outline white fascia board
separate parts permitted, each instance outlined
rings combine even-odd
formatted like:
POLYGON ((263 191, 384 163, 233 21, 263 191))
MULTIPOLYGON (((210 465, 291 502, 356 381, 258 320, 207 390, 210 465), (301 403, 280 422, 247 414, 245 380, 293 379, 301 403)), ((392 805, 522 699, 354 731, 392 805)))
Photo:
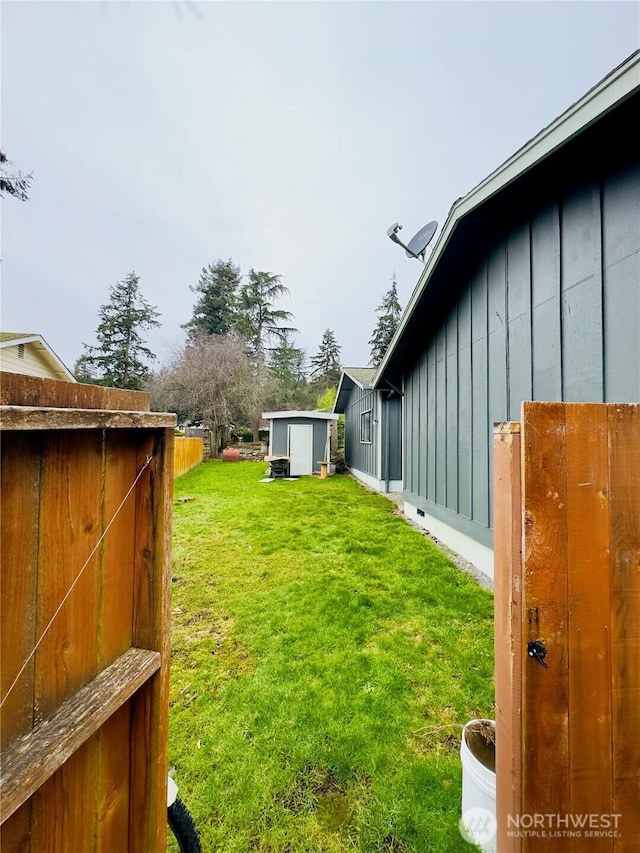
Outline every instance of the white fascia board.
POLYGON ((535 136, 465 196, 457 200, 452 206, 434 248, 424 268, 386 353, 374 377, 372 385, 376 386, 422 295, 434 270, 446 248, 459 220, 481 204, 533 168, 640 88, 640 50, 626 62, 611 73, 554 121, 535 136))
POLYGON ((343 370, 341 376, 336 393, 333 410, 332 410, 335 415, 336 413, 336 406, 340 397, 341 392, 345 377, 349 377, 354 382, 353 378, 349 375, 347 370, 343 370))
POLYGON ((612 73, 528 142, 467 195, 454 204, 455 218, 459 219, 500 190, 504 188, 587 128, 640 87, 640 52, 635 58, 612 73))
POLYGON ((21 344, 25 344, 37 342, 41 343, 43 339, 38 334, 28 334, 30 335, 18 336, 0 341, 0 348, 15 346, 21 344))
POLYGON ((334 402, 333 412, 336 413, 336 406, 340 397, 345 378, 347 378, 362 390, 371 390, 364 387, 362 382, 353 375, 348 368, 343 368, 342 373, 336 393, 335 404, 334 402))
POLYGON ((40 339, 33 342, 33 345, 40 350, 45 358, 50 364, 53 370, 59 374, 62 374, 68 381, 77 382, 76 378, 68 369, 55 353, 49 346, 44 339, 40 337, 40 339))
POLYGON ((309 418, 316 419, 337 420, 339 416, 331 412, 311 411, 305 411, 293 410, 291 411, 263 412, 262 415, 262 419, 269 420, 287 418, 309 418))

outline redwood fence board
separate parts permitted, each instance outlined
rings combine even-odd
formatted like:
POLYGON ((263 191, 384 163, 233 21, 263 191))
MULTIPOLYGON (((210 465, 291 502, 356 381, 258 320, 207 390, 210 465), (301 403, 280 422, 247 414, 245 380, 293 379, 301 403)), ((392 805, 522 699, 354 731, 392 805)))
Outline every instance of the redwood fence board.
MULTIPOLYGON (((553 403, 537 409, 534 415, 525 405, 522 422, 523 547, 522 672, 522 808, 524 814, 546 814, 551 807, 554 813, 565 814, 569 812, 569 740, 568 736, 569 696, 567 618, 568 601, 567 578, 567 532, 566 453, 564 437, 564 403, 553 403), (527 656, 527 643, 542 640, 547 648, 549 671, 527 656)), ((556 838, 535 838, 538 851, 559 850, 556 838)), ((529 851, 529 838, 524 838, 522 850, 529 851)))
POLYGON ((55 740, 62 746, 51 750, 47 771, 32 790, 25 782, 30 774, 24 769, 20 786, 5 777, 0 793, 2 853, 36 853, 101 849, 144 853, 166 849, 166 802, 171 508, 175 415, 149 412, 149 395, 2 373, 0 380, 2 443, 1 681, 2 767, 9 769, 19 743, 30 742, 31 770, 40 758, 36 746, 43 738, 43 720, 55 719, 63 731, 55 740), (80 713, 93 689, 116 672, 123 681, 110 698, 94 699, 100 707, 89 720, 80 713), (137 655, 154 661, 153 667, 128 668, 122 664, 137 655), (27 659, 26 666, 8 695, 12 683, 27 659))
POLYGON ((500 733, 496 740, 496 775, 500 782, 496 791, 497 849, 520 853, 519 838, 507 839, 508 816, 520 814, 522 797, 521 712, 522 628, 520 616, 522 605, 522 519, 520 510, 521 492, 520 462, 521 448, 520 423, 507 422, 496 425, 494 431, 494 516, 496 520, 494 542, 495 566, 494 601, 495 605, 494 642, 496 661, 495 698, 496 730, 500 733))
MULTIPOLYGON (((569 725, 569 794, 572 813, 599 814, 603 804, 612 802, 611 691, 602 687, 611 682, 611 663, 609 537, 610 518, 608 448, 608 415, 606 406, 568 406, 565 413, 565 430, 568 540, 567 547, 568 646, 569 725), (594 595, 594 583, 598 588, 594 595)), ((590 842, 593 851, 613 851, 613 839, 601 838, 590 842)))
POLYGON ((44 408, 100 409, 150 411, 150 393, 69 382, 6 372, 2 372, 0 386, 0 405, 34 406, 44 408))
POLYGON ((497 432, 495 440, 496 484, 496 705, 498 850, 502 853, 582 853, 630 853, 637 850, 640 837, 640 617, 640 406, 625 404, 524 403, 522 413, 520 466, 514 452, 505 450, 505 436, 497 432), (506 588, 522 572, 522 602, 516 611, 506 588), (541 641, 546 649, 545 668, 528 655, 528 642, 541 641), (514 541, 520 520, 522 568, 514 541), (519 669, 508 654, 511 647, 519 648, 519 669), (519 702, 523 712, 518 730, 516 708, 519 702), (521 502, 514 500, 521 479, 521 502), (521 765, 508 764, 507 755, 521 765))
POLYGON ((622 815, 622 836, 614 848, 617 853, 630 853, 637 850, 640 837, 640 739, 636 736, 640 726, 640 406, 619 406, 609 408, 610 427, 609 431, 611 484, 610 494, 612 527, 610 547, 612 575, 611 586, 612 666, 613 758, 613 809, 622 815))

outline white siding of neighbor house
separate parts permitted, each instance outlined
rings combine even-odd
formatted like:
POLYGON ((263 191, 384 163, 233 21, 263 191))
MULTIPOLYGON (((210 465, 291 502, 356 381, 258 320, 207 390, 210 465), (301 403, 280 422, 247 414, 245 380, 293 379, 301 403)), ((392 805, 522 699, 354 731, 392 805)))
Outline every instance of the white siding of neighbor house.
POLYGON ((31 344, 24 344, 24 358, 19 357, 19 349, 18 345, 14 345, 3 347, 0 351, 0 366, 3 371, 24 374, 38 377, 58 379, 62 377, 52 369, 45 358, 31 344))

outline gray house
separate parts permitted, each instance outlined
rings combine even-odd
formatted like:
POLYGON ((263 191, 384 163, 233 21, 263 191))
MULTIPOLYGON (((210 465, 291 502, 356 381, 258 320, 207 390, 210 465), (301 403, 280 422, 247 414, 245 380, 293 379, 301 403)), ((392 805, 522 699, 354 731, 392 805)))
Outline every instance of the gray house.
POLYGON ((640 111, 640 52, 636 52, 470 192, 454 204, 410 300, 391 345, 373 380, 373 388, 384 393, 399 388, 403 391, 403 470, 405 513, 492 576, 492 423, 519 419, 522 400, 561 400, 579 402, 636 402, 640 400, 640 147, 636 128, 640 111))
POLYGON ((333 412, 345 415, 345 462, 351 473, 367 485, 383 492, 402 491, 402 396, 393 389, 373 388, 373 380, 376 372, 374 368, 345 368, 342 374, 338 388, 333 412))
POLYGON ((279 411, 262 413, 262 418, 269 421, 269 456, 281 456, 289 458, 289 472, 291 476, 309 475, 320 469, 320 462, 329 464, 331 444, 331 425, 337 423, 338 415, 319 411, 279 411))

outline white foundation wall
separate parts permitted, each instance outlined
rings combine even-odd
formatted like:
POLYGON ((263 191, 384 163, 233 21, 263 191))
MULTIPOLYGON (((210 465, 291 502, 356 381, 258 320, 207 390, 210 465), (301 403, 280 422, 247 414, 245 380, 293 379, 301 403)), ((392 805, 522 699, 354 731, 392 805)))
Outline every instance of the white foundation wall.
POLYGON ((355 468, 348 468, 349 473, 365 485, 383 494, 390 492, 401 492, 403 488, 403 484, 401 480, 391 480, 387 489, 386 481, 382 481, 355 468))
POLYGON ((493 550, 481 544, 447 524, 425 513, 419 515, 417 507, 405 501, 404 506, 404 514, 413 521, 439 539, 449 548, 471 563, 490 578, 494 580, 494 554, 493 550))

